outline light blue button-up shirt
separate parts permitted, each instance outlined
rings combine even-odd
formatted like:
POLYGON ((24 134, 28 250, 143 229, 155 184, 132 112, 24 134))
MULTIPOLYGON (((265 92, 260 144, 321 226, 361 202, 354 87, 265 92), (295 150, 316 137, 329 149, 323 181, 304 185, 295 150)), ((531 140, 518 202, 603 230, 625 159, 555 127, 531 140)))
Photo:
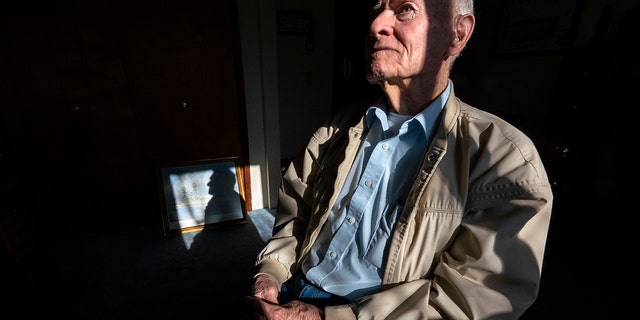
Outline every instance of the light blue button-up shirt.
POLYGON ((381 99, 367 110, 366 119, 369 131, 357 155, 336 203, 332 208, 329 217, 302 266, 308 280, 328 292, 342 296, 352 300, 377 291, 381 284, 384 268, 383 264, 386 244, 398 216, 401 211, 411 183, 435 131, 442 110, 450 92, 450 83, 442 95, 420 113, 403 121, 399 127, 392 125, 403 117, 395 113, 388 116, 385 99, 381 99))

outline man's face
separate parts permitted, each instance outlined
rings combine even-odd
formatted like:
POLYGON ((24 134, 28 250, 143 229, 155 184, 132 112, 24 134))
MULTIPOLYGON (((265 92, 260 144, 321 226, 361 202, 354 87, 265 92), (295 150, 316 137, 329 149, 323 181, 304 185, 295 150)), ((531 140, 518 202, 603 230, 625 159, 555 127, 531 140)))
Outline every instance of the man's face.
POLYGON ((374 7, 371 15, 369 37, 367 44, 368 70, 367 76, 370 82, 375 83, 384 80, 393 82, 421 76, 434 76, 443 65, 443 60, 446 54, 452 32, 448 28, 450 16, 443 8, 441 1, 423 0, 380 0, 374 7))

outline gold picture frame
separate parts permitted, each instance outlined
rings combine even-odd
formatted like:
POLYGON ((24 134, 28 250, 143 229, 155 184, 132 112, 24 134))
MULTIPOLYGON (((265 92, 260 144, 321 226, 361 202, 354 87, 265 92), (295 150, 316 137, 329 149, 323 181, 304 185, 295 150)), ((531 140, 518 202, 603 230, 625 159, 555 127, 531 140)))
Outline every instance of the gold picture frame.
POLYGON ((249 222, 245 202, 243 171, 239 164, 238 157, 228 157, 226 158, 208 159, 164 164, 159 167, 158 172, 162 212, 163 231, 165 236, 172 233, 182 233, 202 230, 206 228, 228 224, 236 224, 249 222))

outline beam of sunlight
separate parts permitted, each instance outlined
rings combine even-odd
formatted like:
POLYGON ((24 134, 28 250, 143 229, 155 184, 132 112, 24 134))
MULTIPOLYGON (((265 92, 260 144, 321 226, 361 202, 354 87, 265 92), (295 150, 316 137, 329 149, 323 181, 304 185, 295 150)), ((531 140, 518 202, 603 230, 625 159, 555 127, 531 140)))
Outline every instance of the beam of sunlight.
POLYGON ((256 229, 260 235, 261 239, 265 242, 272 236, 272 230, 275 220, 274 210, 270 210, 262 208, 260 209, 254 210, 248 213, 250 218, 251 222, 256 229))
POLYGON ((263 193, 262 184, 263 183, 262 178, 261 170, 259 165, 251 165, 250 168, 251 192, 252 196, 251 200, 252 202, 252 206, 254 209, 258 208, 262 208, 265 206, 263 201, 264 197, 263 193))

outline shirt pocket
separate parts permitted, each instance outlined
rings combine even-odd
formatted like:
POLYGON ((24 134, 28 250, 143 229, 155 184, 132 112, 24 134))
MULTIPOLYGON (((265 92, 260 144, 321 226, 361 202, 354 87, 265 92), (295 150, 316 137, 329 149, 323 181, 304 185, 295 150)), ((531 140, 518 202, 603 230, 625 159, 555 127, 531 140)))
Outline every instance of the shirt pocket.
POLYGON ((373 234, 366 249, 364 257, 371 264, 381 269, 383 265, 383 261, 386 250, 389 237, 399 214, 402 210, 403 206, 399 204, 394 205, 389 205, 383 216, 379 220, 376 229, 373 234))

